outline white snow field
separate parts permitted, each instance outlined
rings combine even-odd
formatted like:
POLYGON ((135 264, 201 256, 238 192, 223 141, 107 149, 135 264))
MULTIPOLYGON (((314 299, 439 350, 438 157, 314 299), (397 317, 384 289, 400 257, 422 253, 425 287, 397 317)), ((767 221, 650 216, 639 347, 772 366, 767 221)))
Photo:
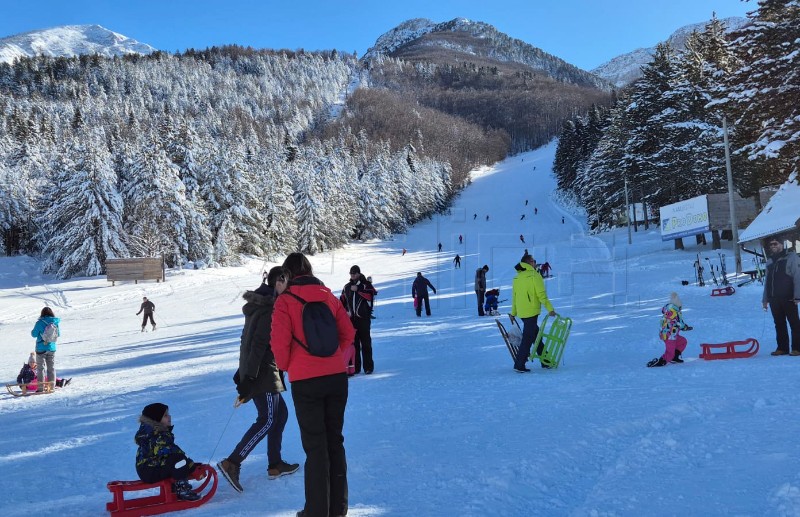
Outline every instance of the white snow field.
MULTIPOLYGON (((354 263, 372 277, 379 293, 373 325, 375 374, 351 377, 345 428, 351 516, 800 516, 800 397, 800 357, 770 357, 776 341, 772 318, 760 308, 761 285, 751 283, 727 297, 710 297, 712 286, 681 285, 681 280, 695 280, 692 265, 698 251, 716 265, 718 253, 687 238, 687 251, 674 251, 672 242, 661 242, 657 227, 635 233, 629 246, 625 229, 596 236, 587 235, 583 219, 552 202, 555 181, 550 172, 555 143, 479 171, 448 214, 425 221, 391 241, 358 243, 310 258, 317 274, 338 295, 354 263), (540 262, 549 261, 555 276, 545 282, 556 311, 575 321, 560 369, 543 371, 536 362, 529 374, 517 374, 492 317, 478 318, 473 283, 475 268, 488 264, 487 283, 508 300, 515 265, 526 246, 540 262), (660 310, 673 290, 681 295, 688 325, 687 363, 647 369, 644 364, 664 351, 658 336, 660 310), (762 349, 754 358, 712 361, 699 360, 700 344, 752 339, 759 339, 762 349), (436 286, 431 317, 415 317, 409 289, 418 270, 436 286), (452 268, 455 254, 463 256, 462 269, 452 268)), ((166 283, 111 284, 101 277, 62 281, 37 273, 38 263, 28 257, 0 258, 0 372, 11 383, 35 345, 30 333, 41 308, 48 304, 63 321, 56 359, 59 376, 74 378, 71 385, 52 394, 19 398, 0 395, 0 516, 38 515, 103 516, 110 479, 135 479, 133 438, 142 406, 157 401, 170 405, 177 441, 197 462, 217 462, 229 453, 256 416, 252 403, 234 410, 235 392, 231 377, 237 367, 243 291, 259 286, 261 271, 275 264, 251 259, 245 267, 168 272, 166 283), (158 331, 141 333, 137 313, 143 294, 155 302, 158 331)), ((303 471, 270 482, 266 475, 266 441, 242 465, 243 494, 238 494, 220 477, 218 492, 208 504, 184 514, 195 516, 290 516, 303 507, 303 471)), ((290 414, 283 441, 283 458, 291 462, 305 461, 288 391, 290 414)), ((730 243, 725 242, 728 266, 734 262, 730 243)))

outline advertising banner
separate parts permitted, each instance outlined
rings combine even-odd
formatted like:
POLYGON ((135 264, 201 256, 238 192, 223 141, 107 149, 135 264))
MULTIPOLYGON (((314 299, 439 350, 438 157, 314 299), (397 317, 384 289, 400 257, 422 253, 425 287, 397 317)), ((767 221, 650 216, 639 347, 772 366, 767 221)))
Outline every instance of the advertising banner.
POLYGON ((660 209, 662 241, 671 240, 710 231, 707 196, 703 195, 659 208, 660 209))

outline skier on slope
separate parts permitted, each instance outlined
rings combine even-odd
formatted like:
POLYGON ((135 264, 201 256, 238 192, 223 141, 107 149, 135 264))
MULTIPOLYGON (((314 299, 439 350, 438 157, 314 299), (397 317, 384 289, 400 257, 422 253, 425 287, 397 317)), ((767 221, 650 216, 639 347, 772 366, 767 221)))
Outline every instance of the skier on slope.
POLYGON ((149 301, 147 297, 143 297, 143 303, 141 304, 139 312, 136 313, 137 316, 143 312, 144 314, 142 322, 141 331, 144 332, 148 319, 149 319, 152 325, 152 329, 155 330, 156 328, 156 324, 153 318, 153 315, 155 308, 154 304, 150 301, 149 301))

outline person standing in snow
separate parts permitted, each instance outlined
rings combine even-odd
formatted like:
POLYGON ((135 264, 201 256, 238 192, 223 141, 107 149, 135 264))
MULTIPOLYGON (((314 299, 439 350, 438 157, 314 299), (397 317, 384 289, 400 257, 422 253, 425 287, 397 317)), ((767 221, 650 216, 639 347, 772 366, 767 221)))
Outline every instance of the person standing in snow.
POLYGON ((416 299, 416 316, 421 317, 422 306, 424 301, 426 314, 429 317, 431 314, 428 290, 428 286, 432 289, 435 295, 436 290, 429 280, 423 276, 421 272, 417 272, 417 276, 412 285, 412 297, 416 299))
POLYGON ((459 235, 459 244, 463 244, 463 235, 459 235))
POLYGON ((220 471, 237 492, 244 492, 239 479, 241 464, 263 439, 267 437, 268 478, 273 479, 296 472, 300 464, 288 464, 281 458, 282 436, 288 417, 288 408, 281 394, 286 390, 282 371, 278 370, 270 343, 273 307, 277 295, 276 286, 280 283, 287 284, 288 272, 282 266, 276 266, 269 271, 261 285, 253 291, 246 291, 242 297, 246 302, 242 309, 245 317, 240 346, 239 367, 233 377, 240 403, 252 401, 257 411, 257 417, 228 457, 217 464, 220 471))
POLYGON ((442 250, 442 243, 438 243, 438 251, 441 252, 442 250))
POLYGON ((348 380, 343 352, 353 343, 355 331, 342 304, 320 280, 313 276, 312 266, 304 254, 298 252, 289 254, 282 265, 289 270, 291 277, 287 287, 276 300, 272 319, 271 342, 278 368, 287 372, 291 383, 291 390, 303 448, 307 455, 304 472, 305 508, 298 515, 309 516, 346 515, 348 511, 347 465, 343 434, 344 418, 348 395, 348 380), (328 357, 313 356, 301 343, 307 343, 303 320, 304 305, 298 298, 310 302, 322 302, 329 308, 335 320, 338 348, 328 357))
POLYGON ((350 280, 344 286, 340 296, 340 300, 344 306, 355 330, 354 347, 355 351, 354 360, 354 374, 360 373, 363 367, 364 374, 372 374, 374 369, 373 352, 371 334, 372 304, 377 292, 372 283, 365 278, 358 265, 353 265, 350 269, 350 280))
POLYGON ((457 254, 453 260, 454 266, 456 268, 460 268, 461 264, 461 259, 460 255, 457 254))
POLYGON ((485 316, 484 307, 484 301, 486 289, 486 274, 489 270, 488 265, 485 265, 481 268, 476 269, 475 276, 475 282, 474 286, 477 298, 478 308, 478 316, 485 316))
POLYGON ((762 303, 764 310, 771 309, 776 333, 777 349, 770 354, 774 356, 787 355, 800 356, 800 318, 798 314, 798 304, 800 300, 800 257, 795 253, 784 249, 783 241, 778 237, 771 237, 768 241, 768 258, 762 303), (787 323, 791 331, 791 341, 787 323))
POLYGON ((152 329, 155 330, 156 328, 156 324, 153 318, 153 315, 155 308, 154 304, 150 301, 149 301, 147 297, 143 297, 143 303, 141 304, 139 312, 136 313, 137 316, 143 312, 144 314, 142 322, 141 331, 144 332, 148 319, 149 319, 152 325, 152 329))
MULTIPOLYGON (((31 336, 36 338, 36 345, 37 379, 45 379, 45 364, 46 366, 46 378, 52 382, 50 389, 54 388, 56 377, 55 364, 56 342, 45 340, 43 334, 46 328, 50 324, 55 325, 57 331, 56 335, 60 337, 60 319, 55 316, 53 310, 49 307, 45 307, 41 310, 40 315, 31 332, 31 336)), ((37 388, 37 392, 41 392, 45 390, 45 382, 40 382, 37 388)))
MULTIPOLYGON (((514 267, 518 272, 512 282, 512 305, 510 314, 515 317, 519 317, 523 322, 522 339, 519 346, 517 355, 515 359, 514 370, 519 373, 531 372, 525 365, 529 358, 531 347, 539 332, 538 319, 543 304, 546 308, 550 316, 555 317, 556 313, 548 297, 541 275, 537 272, 535 259, 526 252, 519 263, 514 267)), ((537 349, 537 354, 541 354, 545 344, 541 341, 537 349)))
POLYGON ((681 356, 687 345, 687 339, 679 334, 682 331, 689 331, 693 328, 686 324, 682 316, 682 303, 677 293, 672 292, 670 296, 670 300, 662 309, 661 327, 659 336, 665 345, 665 352, 661 357, 655 358, 647 363, 647 367, 660 367, 665 365, 669 362, 676 363, 683 363, 681 356))

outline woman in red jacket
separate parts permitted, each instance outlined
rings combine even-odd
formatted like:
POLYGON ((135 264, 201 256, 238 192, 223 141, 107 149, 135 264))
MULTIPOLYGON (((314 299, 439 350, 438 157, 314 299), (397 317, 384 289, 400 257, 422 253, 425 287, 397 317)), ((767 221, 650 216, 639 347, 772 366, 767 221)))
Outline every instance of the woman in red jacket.
POLYGON ((278 369, 287 371, 291 385, 291 391, 303 447, 307 456, 305 466, 305 507, 297 516, 320 517, 346 515, 348 508, 347 468, 343 434, 344 416, 348 395, 348 381, 343 354, 346 348, 353 342, 355 331, 342 304, 321 281, 314 277, 310 261, 301 253, 291 253, 282 264, 292 274, 288 284, 279 283, 275 285, 279 293, 289 292, 296 296, 279 295, 275 302, 272 320, 271 343, 278 369), (306 343, 302 316, 303 304, 295 296, 307 302, 324 302, 335 318, 339 347, 332 355, 325 357, 311 355, 301 343, 306 343))

